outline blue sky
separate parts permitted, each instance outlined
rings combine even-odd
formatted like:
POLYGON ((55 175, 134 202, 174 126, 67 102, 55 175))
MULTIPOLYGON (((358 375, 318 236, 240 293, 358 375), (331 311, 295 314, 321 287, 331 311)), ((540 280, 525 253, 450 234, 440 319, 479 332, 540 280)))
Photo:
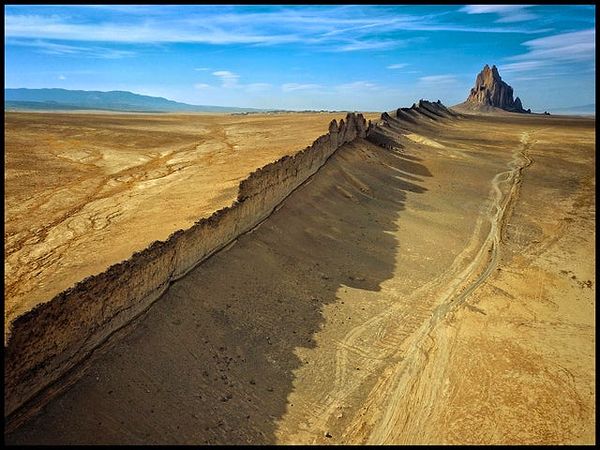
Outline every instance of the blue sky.
POLYGON ((124 90, 196 104, 266 108, 367 110, 381 111, 409 105, 420 98, 439 100, 450 106, 464 100, 484 64, 496 64, 504 80, 512 85, 525 107, 539 110, 595 103, 595 7, 590 5, 468 5, 385 5, 235 6, 219 5, 171 6, 80 5, 64 6, 11 6, 5 6, 5 87, 55 87, 91 90, 124 90))

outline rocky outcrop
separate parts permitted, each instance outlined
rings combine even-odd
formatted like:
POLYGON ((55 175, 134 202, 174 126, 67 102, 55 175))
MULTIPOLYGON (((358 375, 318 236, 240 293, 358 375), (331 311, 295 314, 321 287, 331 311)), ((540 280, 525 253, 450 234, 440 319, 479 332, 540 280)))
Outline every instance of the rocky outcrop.
POLYGON ((376 126, 371 126, 367 134, 367 139, 379 146, 393 150, 398 146, 398 141, 393 135, 394 132, 404 134, 414 131, 414 128, 419 127, 442 123, 448 120, 463 117, 462 115, 444 106, 439 100, 436 102, 431 102, 424 100, 420 100, 418 104, 414 104, 409 108, 399 108, 392 114, 385 112, 381 115, 381 119, 376 124, 376 126))
POLYGON ((14 320, 4 348, 5 376, 5 416, 8 416, 72 369, 114 333, 137 317, 162 295, 171 283, 180 278, 209 256, 226 246, 242 233, 250 230, 266 218, 282 200, 317 171, 338 148, 358 137, 366 137, 369 126, 361 114, 350 114, 339 123, 332 121, 328 133, 320 137, 310 146, 292 156, 286 156, 255 171, 240 183, 237 200, 232 204, 197 222, 189 229, 176 231, 165 241, 156 241, 147 248, 134 254, 127 260, 112 266, 103 273, 86 278, 72 287, 14 320))
POLYGON ((474 107, 493 107, 502 109, 506 111, 522 113, 528 112, 523 108, 521 100, 517 97, 513 100, 513 88, 502 80, 495 65, 491 68, 486 64, 483 69, 477 76, 474 89, 472 88, 468 97, 463 105, 474 107))

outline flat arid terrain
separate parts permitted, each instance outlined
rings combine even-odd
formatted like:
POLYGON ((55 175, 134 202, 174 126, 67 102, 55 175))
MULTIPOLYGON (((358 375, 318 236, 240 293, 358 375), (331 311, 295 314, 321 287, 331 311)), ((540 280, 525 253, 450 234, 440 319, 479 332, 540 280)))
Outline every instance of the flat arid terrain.
MULTIPOLYGON (((32 405, 4 431, 8 444, 575 444, 595 444, 595 118, 517 114, 456 115, 420 107, 364 116, 375 124, 364 132, 358 119, 345 118, 348 129, 355 119, 358 136, 333 149, 320 168, 286 196, 269 216, 172 283, 142 314, 99 343, 86 359, 45 390, 46 401, 32 405)), ((5 319, 9 322, 85 278, 231 204, 238 194, 238 183, 257 168, 309 146, 342 114, 206 115, 64 114, 5 113, 5 319)), ((287 169, 271 178, 265 190, 296 176, 295 170, 287 169)), ((42 332, 34 329, 15 344, 25 347, 42 332)), ((56 342, 68 333, 61 328, 56 342)), ((337 125, 328 128, 337 137, 337 125)))

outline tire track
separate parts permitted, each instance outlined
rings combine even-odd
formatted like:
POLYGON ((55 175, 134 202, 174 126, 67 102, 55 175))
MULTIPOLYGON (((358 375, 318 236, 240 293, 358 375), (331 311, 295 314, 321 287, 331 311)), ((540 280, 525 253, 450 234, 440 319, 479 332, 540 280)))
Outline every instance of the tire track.
MULTIPOLYGON (((367 442, 376 444, 391 443, 400 431, 412 428, 408 426, 413 420, 399 417, 402 411, 400 405, 408 393, 415 390, 409 383, 418 384, 435 343, 432 333, 439 321, 464 302, 494 271, 497 264, 502 234, 515 202, 519 195, 523 170, 534 162, 527 154, 534 143, 530 131, 521 134, 521 146, 514 150, 507 170, 497 174, 492 181, 491 205, 487 212, 478 216, 472 238, 445 273, 422 286, 411 295, 351 330, 337 345, 335 361, 335 377, 332 390, 321 398, 320 406, 311 420, 311 429, 329 429, 339 408, 353 395, 369 375, 376 373, 382 374, 361 408, 342 434, 347 442, 360 442, 365 440, 365 432, 372 428, 367 442), (357 365, 361 367, 360 375, 353 369, 357 365), (381 417, 375 423, 375 416, 381 417)), ((414 405, 417 409, 423 409, 423 403, 428 404, 430 410, 435 396, 430 394, 430 400, 414 405)))
POLYGON ((497 174, 492 181, 492 205, 487 215, 490 225, 490 229, 476 256, 450 284, 438 297, 438 304, 429 320, 410 338, 408 358, 389 373, 384 383, 388 387, 381 392, 379 408, 384 410, 380 420, 372 430, 367 443, 406 443, 414 440, 416 436, 406 432, 416 430, 424 425, 432 412, 438 395, 444 388, 443 384, 445 367, 450 363, 453 330, 436 330, 436 325, 464 303, 473 292, 487 280, 497 267, 502 234, 519 195, 524 170, 532 164, 534 160, 527 154, 535 141, 532 137, 533 131, 528 131, 521 134, 521 146, 513 151, 513 158, 508 164, 509 170, 497 174), (436 339, 435 335, 445 332, 444 339, 436 339), (434 353, 442 357, 443 361, 434 358, 434 353), (502 186, 507 186, 505 194, 502 190, 502 186))

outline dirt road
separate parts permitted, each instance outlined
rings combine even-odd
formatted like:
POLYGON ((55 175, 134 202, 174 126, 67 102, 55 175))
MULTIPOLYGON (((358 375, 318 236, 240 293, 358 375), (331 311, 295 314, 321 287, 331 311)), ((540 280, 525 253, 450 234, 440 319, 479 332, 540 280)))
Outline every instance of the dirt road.
MULTIPOLYGON (((443 290, 439 293, 429 288, 428 295, 437 295, 436 306, 431 317, 413 337, 405 357, 385 381, 386 385, 378 386, 377 394, 380 398, 374 399, 374 403, 385 404, 384 414, 367 439, 367 443, 395 443, 402 434, 403 423, 415 427, 427 417, 427 409, 433 409, 437 397, 443 388, 444 377, 424 377, 425 365, 435 363, 429 358, 437 344, 434 335, 434 331, 439 322, 445 319, 452 310, 460 308, 473 292, 484 283, 495 270, 498 262, 502 231, 507 222, 507 209, 518 199, 519 187, 522 180, 522 171, 533 162, 527 155, 527 150, 531 145, 531 132, 523 132, 521 140, 523 144, 513 152, 513 159, 507 164, 509 169, 499 173, 492 179, 490 194, 491 205, 487 213, 481 216, 469 247, 480 247, 471 262, 460 261, 457 267, 464 267, 461 272, 450 277, 444 274, 437 281, 437 287, 443 286, 443 290), (420 418, 400 406, 405 396, 416 391, 420 391, 419 404, 420 418), (478 243, 482 227, 490 228, 484 240, 478 243), (421 387, 415 384, 426 384, 421 387)), ((444 342, 445 348, 451 347, 452 343, 444 342)), ((368 329, 360 332, 370 333, 368 329)))

